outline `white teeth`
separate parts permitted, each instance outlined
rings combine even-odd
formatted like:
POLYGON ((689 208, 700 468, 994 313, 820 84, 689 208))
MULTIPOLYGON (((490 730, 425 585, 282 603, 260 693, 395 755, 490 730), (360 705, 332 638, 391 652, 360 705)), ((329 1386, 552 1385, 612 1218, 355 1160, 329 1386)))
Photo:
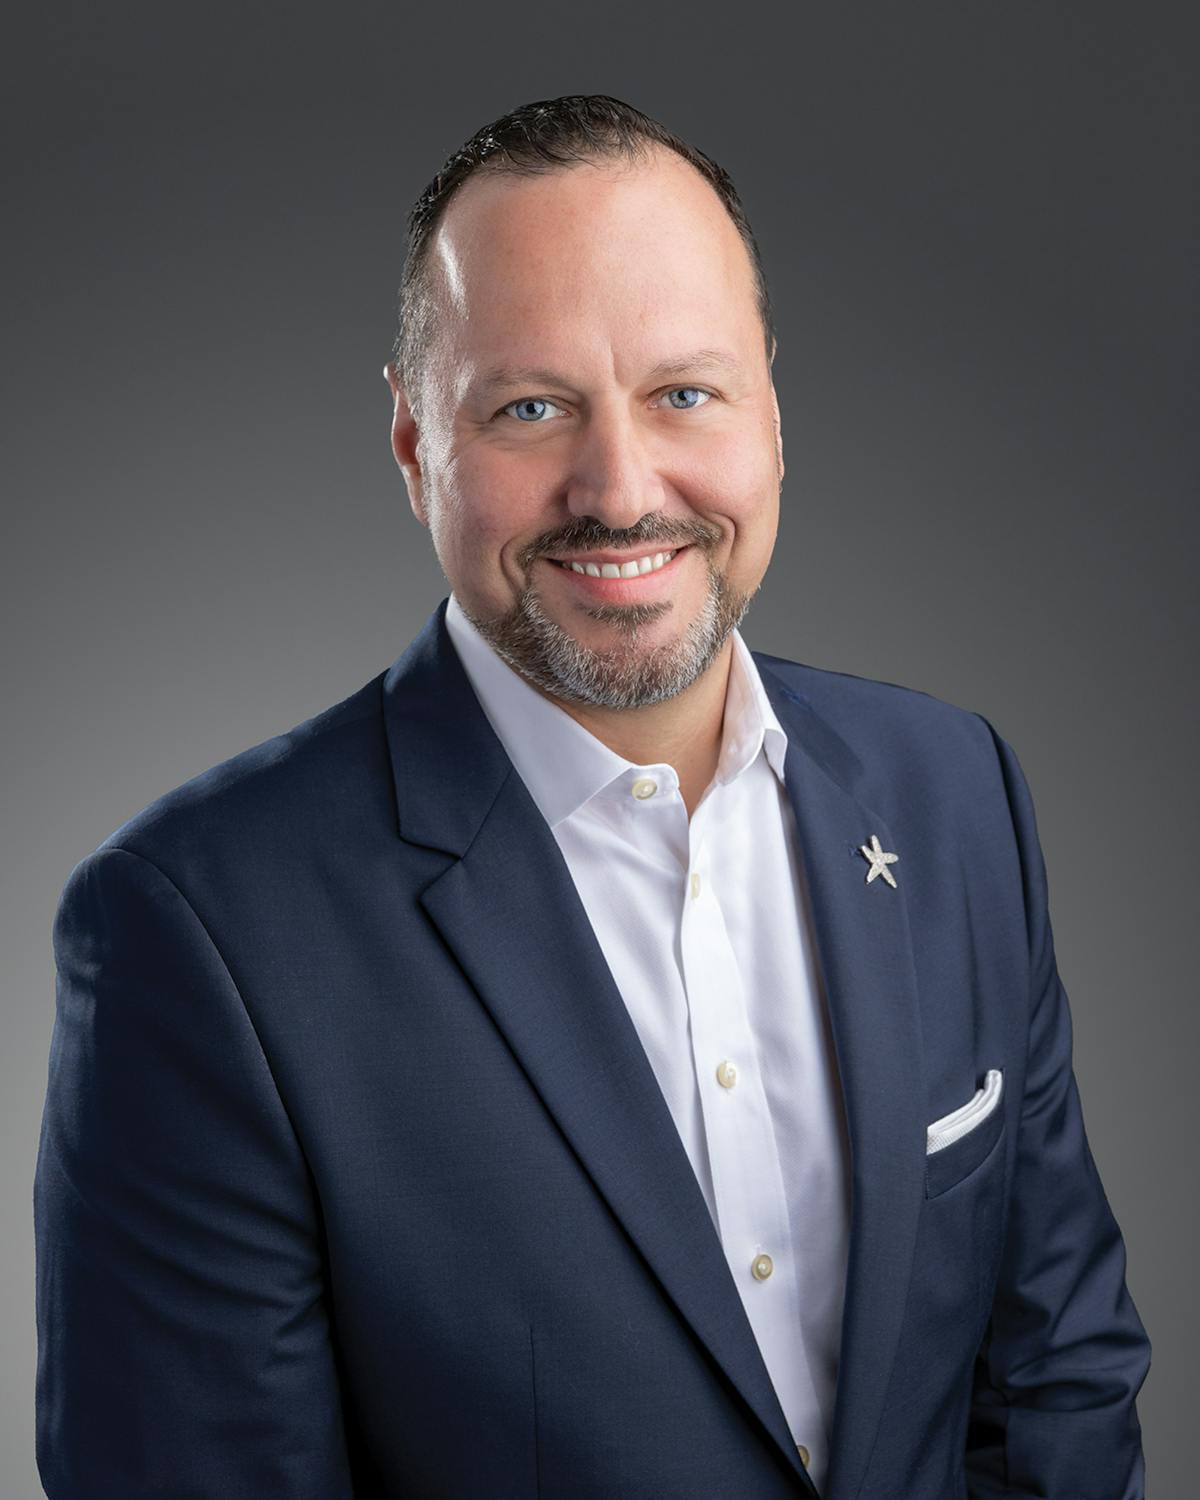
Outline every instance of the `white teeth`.
POLYGON ((673 558, 675 551, 667 551, 645 556, 622 564, 608 563, 597 565, 593 563, 581 564, 574 561, 568 561, 560 564, 578 573, 593 577, 616 578, 633 578, 657 571, 673 558))

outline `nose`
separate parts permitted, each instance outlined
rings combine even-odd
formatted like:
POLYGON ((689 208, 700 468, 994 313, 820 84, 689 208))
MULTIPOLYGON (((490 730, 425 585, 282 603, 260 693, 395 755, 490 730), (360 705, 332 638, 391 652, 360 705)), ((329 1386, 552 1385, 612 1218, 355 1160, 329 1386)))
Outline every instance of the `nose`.
POLYGON ((661 509, 663 498, 662 484, 649 449, 650 438, 640 430, 635 416, 623 402, 595 403, 572 453, 568 485, 568 507, 573 514, 593 517, 612 530, 631 528, 646 513, 661 509))

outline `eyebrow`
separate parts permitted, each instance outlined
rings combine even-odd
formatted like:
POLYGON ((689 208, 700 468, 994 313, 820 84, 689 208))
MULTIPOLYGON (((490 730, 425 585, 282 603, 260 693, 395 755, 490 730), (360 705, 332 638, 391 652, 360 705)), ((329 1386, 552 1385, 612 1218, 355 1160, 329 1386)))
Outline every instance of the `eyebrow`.
MULTIPOLYGON (((647 372, 645 379, 655 381, 668 379, 708 370, 740 376, 743 372, 740 362, 731 354, 721 349, 703 348, 662 361, 647 372)), ((542 384, 566 388, 570 383, 562 374, 547 368, 496 366, 484 371, 469 387, 469 394, 479 396, 500 388, 533 386, 542 384)))

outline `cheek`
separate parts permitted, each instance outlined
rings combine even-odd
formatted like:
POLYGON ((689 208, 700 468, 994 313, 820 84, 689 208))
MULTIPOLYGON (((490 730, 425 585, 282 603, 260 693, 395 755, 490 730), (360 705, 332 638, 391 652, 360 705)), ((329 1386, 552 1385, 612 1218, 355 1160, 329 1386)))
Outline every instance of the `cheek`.
POLYGON ((743 448, 740 452, 714 456, 713 462, 694 474, 688 493, 697 507, 725 520, 736 532, 735 545, 773 533, 778 521, 779 501, 779 481, 773 453, 765 462, 757 451, 750 457, 743 448))
POLYGON ((545 488, 533 464, 506 462, 494 453, 478 457, 462 458, 455 465, 452 484, 447 488, 447 540, 463 560, 481 568, 500 569, 500 553, 513 543, 524 544, 549 524, 546 519, 545 488))

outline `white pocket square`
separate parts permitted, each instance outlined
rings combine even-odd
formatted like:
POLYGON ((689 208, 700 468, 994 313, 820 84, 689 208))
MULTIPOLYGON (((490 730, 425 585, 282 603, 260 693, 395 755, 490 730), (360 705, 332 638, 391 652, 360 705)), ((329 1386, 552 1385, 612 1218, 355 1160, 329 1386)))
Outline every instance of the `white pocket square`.
POLYGON ((989 1069, 986 1074, 984 1084, 968 1102, 928 1125, 926 1154, 932 1154, 945 1148, 975 1128, 992 1113, 999 1103, 1002 1091, 1003 1075, 1000 1069, 989 1069))

